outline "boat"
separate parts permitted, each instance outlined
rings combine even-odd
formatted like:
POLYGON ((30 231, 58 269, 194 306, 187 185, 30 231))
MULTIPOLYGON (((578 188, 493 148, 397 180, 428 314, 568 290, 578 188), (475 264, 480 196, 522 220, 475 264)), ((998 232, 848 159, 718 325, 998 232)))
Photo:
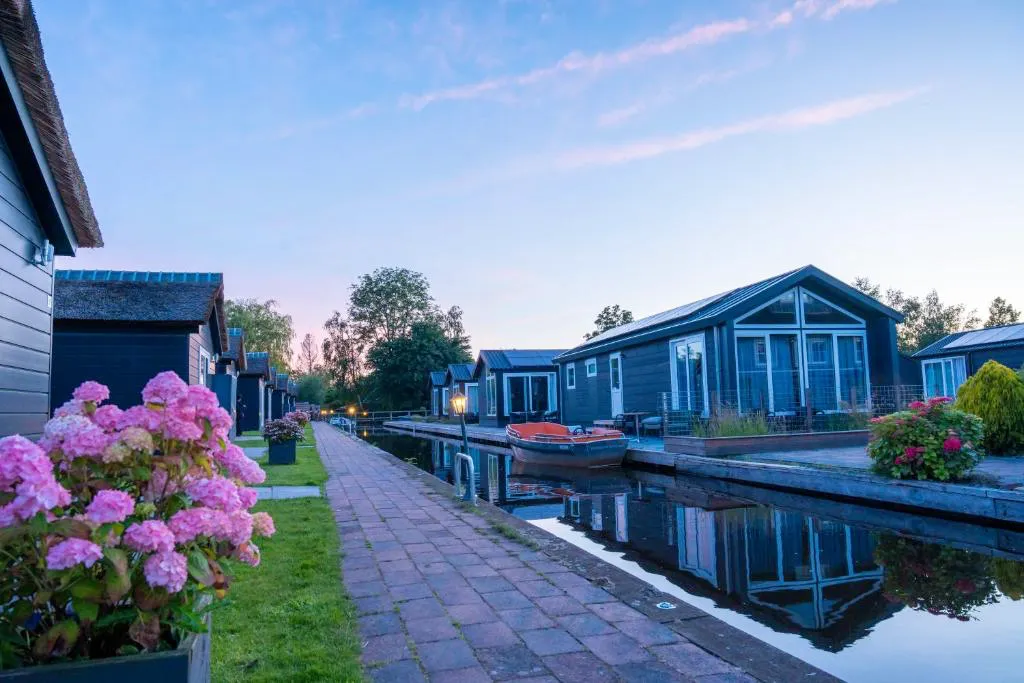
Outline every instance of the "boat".
POLYGON ((621 431, 597 427, 586 429, 578 427, 572 429, 557 423, 538 422, 536 423, 514 424, 506 426, 506 432, 515 460, 525 463, 565 467, 596 468, 620 466, 629 443, 621 431))

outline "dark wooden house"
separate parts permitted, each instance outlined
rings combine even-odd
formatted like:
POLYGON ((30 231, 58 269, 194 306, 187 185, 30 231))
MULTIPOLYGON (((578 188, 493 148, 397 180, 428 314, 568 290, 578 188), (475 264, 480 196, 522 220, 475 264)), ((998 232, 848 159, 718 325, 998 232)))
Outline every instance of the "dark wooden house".
POLYGON ((83 177, 70 143, 52 81, 45 62, 40 37, 31 2, 24 0, 0 0, 0 71, 4 80, 0 102, 0 295, 0 437, 20 433, 31 438, 38 437, 51 411, 52 306, 54 255, 74 256, 79 247, 102 247, 102 238, 83 177))
POLYGON ((125 408, 141 402, 141 391, 147 381, 161 371, 172 370, 190 384, 210 386, 215 362, 229 347, 224 318, 223 276, 218 273, 175 273, 108 271, 57 271, 55 281, 53 361, 51 384, 54 401, 58 405, 69 398, 75 387, 85 380, 96 380, 110 387, 111 402, 125 408))
POLYGON ((913 357, 920 365, 920 377, 917 381, 923 383, 925 396, 929 398, 939 396, 955 397, 958 388, 987 361, 994 360, 1014 370, 1024 367, 1024 323, 953 333, 917 352, 913 357))
POLYGON ((287 402, 288 374, 281 372, 275 372, 275 376, 271 399, 271 419, 277 419, 282 418, 287 411, 287 402))
POLYGON ((558 369, 553 360, 565 350, 527 350, 511 349, 507 350, 482 350, 474 367, 473 378, 482 389, 479 396, 479 420, 482 425, 501 426, 514 422, 541 419, 555 419, 559 417, 559 392, 558 369))
POLYGON ((836 413, 867 406, 874 387, 904 384, 896 341, 896 325, 903 315, 811 265, 764 280, 692 302, 671 310, 613 328, 558 356, 564 423, 585 424, 633 411, 660 414, 708 416, 713 404, 743 413, 755 411, 775 416, 836 413))
POLYGON ((275 366, 271 365, 268 371, 269 378, 264 390, 264 414, 266 420, 275 419, 273 407, 274 392, 276 388, 277 376, 277 370, 275 366))
MULTIPOLYGON (((466 412, 467 416, 479 416, 479 384, 473 379, 474 363, 463 363, 461 364, 449 364, 445 374, 445 386, 449 399, 457 392, 467 396, 466 412)), ((450 406, 447 407, 450 413, 450 406)))
POLYGON ((238 376, 246 367, 246 359, 244 335, 242 328, 227 328, 228 346, 216 361, 216 372, 210 379, 210 388, 217 394, 221 407, 231 413, 236 429, 238 428, 237 411, 237 400, 238 376))
POLYGON ((238 385, 236 401, 236 409, 238 429, 240 433, 246 431, 262 431, 266 418, 266 388, 270 378, 269 369, 269 354, 265 352, 246 352, 246 367, 240 371, 238 378, 238 385))
POLYGON ((438 417, 448 414, 449 409, 448 402, 448 392, 445 386, 446 378, 446 371, 441 370, 439 371, 431 371, 429 377, 431 401, 431 415, 438 417))

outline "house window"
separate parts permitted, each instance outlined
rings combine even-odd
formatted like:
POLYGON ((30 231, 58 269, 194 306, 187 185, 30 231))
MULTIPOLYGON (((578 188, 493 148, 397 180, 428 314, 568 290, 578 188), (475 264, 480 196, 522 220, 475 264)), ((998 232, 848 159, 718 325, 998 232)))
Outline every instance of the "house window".
POLYGON ((438 415, 438 389, 434 388, 431 393, 431 415, 438 415))
POLYGON ((591 358, 586 360, 585 361, 585 365, 586 375, 588 378, 597 377, 597 358, 591 358))
POLYGON ((797 325, 796 300, 796 290, 790 290, 768 304, 737 320, 737 324, 748 325, 797 325))
POLYGON ((774 413, 794 413, 800 405, 801 389, 798 335, 794 333, 758 334, 746 333, 737 337, 737 367, 739 383, 739 401, 741 410, 762 410, 774 413))
POLYGON ((466 413, 469 415, 479 415, 479 400, 478 383, 465 384, 467 400, 467 404, 466 413))
POLYGON ((557 399, 555 390, 557 385, 555 373, 505 373, 504 378, 505 401, 504 414, 531 412, 545 412, 557 410, 557 399))
POLYGON ((707 406, 707 380, 704 362, 704 335, 696 335, 671 342, 673 368, 672 372, 673 408, 705 415, 707 406))
POLYGON ((575 362, 571 362, 565 366, 566 380, 566 389, 575 389, 576 382, 575 379, 576 371, 575 362))
POLYGON ((847 410, 865 406, 868 399, 868 374, 865 351, 864 333, 850 334, 831 332, 807 334, 806 338, 807 358, 807 383, 810 394, 808 400, 812 408, 823 411, 847 410))
POLYGON ((209 384, 208 380, 209 374, 210 356, 204 349, 200 348, 199 353, 199 371, 198 376, 199 384, 208 388, 209 384))
POLYGON ((449 415, 449 389, 446 387, 442 389, 442 415, 449 415))
POLYGON ((496 376, 492 373, 487 373, 485 380, 485 385, 487 409, 487 416, 497 416, 496 393, 496 376))
POLYGON ((801 290, 801 301, 804 325, 863 325, 864 321, 858 319, 832 304, 804 290, 801 290))
POLYGON ((928 360, 922 361, 922 369, 924 388, 926 398, 943 397, 955 398, 958 389, 966 380, 966 367, 965 358, 961 356, 928 360))

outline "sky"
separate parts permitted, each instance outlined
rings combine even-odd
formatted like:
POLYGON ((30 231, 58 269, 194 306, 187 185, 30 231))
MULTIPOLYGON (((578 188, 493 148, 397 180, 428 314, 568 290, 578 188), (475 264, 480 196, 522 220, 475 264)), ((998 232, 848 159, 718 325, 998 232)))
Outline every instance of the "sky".
POLYGON ((60 268, 224 272, 227 298, 272 298, 294 319, 297 342, 344 306, 355 278, 385 265, 424 272, 439 306, 460 305, 474 348, 568 348, 580 343, 602 307, 616 303, 642 317, 810 263, 848 282, 858 275, 920 296, 935 287, 943 298, 984 312, 995 295, 1024 307, 1021 265, 1024 252, 1024 3, 954 0, 756 0, 750 1, 532 0, 35 0, 46 56, 107 246, 57 260, 60 268))

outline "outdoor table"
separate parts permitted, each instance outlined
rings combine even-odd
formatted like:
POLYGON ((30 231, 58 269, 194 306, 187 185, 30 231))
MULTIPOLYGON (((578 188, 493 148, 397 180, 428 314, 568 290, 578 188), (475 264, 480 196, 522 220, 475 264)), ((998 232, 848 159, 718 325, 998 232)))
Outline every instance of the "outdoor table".
POLYGON ((643 418, 651 415, 650 411, 630 411, 622 413, 622 414, 625 419, 633 418, 635 423, 635 431, 637 442, 640 443, 640 423, 643 418))

